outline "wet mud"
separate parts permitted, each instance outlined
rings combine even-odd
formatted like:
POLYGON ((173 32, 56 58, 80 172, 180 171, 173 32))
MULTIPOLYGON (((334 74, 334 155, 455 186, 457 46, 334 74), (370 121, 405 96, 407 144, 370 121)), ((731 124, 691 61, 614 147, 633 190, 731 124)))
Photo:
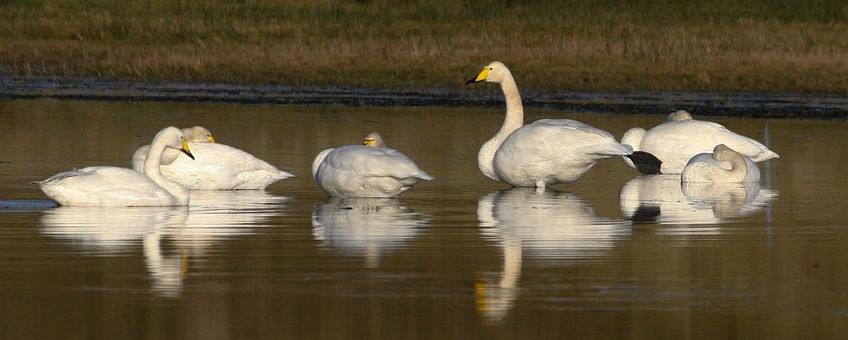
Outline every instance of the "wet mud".
MULTIPOLYGON (((40 79, 20 79, 0 77, 0 99, 50 98, 76 100, 139 101, 227 102, 251 104, 343 105, 354 106, 427 106, 502 105, 503 99, 497 87, 470 86, 467 90, 445 89, 394 90, 382 89, 358 89, 327 87, 320 88, 277 85, 258 86, 202 83, 148 83, 124 81, 112 81, 84 78, 40 79)), ((758 93, 670 92, 632 91, 623 93, 573 92, 539 93, 527 92, 521 93, 525 107, 567 111, 631 114, 665 114, 681 108, 702 116, 721 116, 767 118, 795 118, 845 120, 848 116, 848 95, 837 94, 758 93)))

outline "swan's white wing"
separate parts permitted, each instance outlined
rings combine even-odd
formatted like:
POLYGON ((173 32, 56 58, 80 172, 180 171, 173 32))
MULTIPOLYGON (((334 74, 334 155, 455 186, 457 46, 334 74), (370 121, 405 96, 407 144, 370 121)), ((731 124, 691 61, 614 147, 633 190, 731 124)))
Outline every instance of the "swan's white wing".
POLYGON ((138 172, 143 172, 143 164, 150 149, 150 145, 145 145, 138 148, 133 155, 132 160, 132 169, 138 172))
POLYGON ((47 195, 63 205, 88 206, 135 206, 168 205, 173 204, 173 196, 146 176, 130 169, 114 167, 95 166, 60 173, 39 183, 42 189, 47 195))
POLYGON ((408 158, 395 150, 384 148, 375 148, 359 145, 350 145, 337 148, 329 152, 318 166, 315 177, 316 181, 323 190, 333 196, 358 197, 394 197, 407 190, 413 185, 422 180, 432 180, 433 178, 419 168, 408 158))
POLYGON ((335 149, 332 148, 330 149, 326 149, 320 152, 314 159, 312 165, 312 173, 314 179, 316 175, 319 167, 329 153, 335 149))
POLYGON ((626 155, 632 153, 632 147, 616 142, 612 135, 604 131, 576 121, 564 119, 543 119, 515 130, 501 145, 495 155, 494 162, 495 171, 499 177, 516 186, 533 186, 538 180, 548 183, 571 182, 577 179, 592 167, 597 160, 617 155, 626 155))
POLYGON ((161 171, 166 177, 179 183, 191 189, 263 189, 275 181, 294 177, 289 173, 280 170, 266 162, 242 150, 219 143, 197 143, 190 146, 195 159, 193 160, 183 155, 178 157, 172 164, 161 166, 161 171))

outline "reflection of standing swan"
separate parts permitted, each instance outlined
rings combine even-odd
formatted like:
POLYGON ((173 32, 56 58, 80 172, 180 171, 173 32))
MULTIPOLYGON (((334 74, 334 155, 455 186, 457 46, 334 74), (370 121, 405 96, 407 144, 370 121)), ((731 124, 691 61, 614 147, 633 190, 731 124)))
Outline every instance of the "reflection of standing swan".
MULTIPOLYGON (((274 166, 244 151, 227 145, 215 143, 209 131, 201 127, 183 129, 187 136, 193 136, 191 147, 196 158, 193 162, 178 155, 171 157, 163 157, 161 170, 165 177, 181 184, 190 189, 249 190, 264 189, 274 182, 294 177, 291 173, 280 170, 274 166)), ((133 157, 133 168, 138 171, 144 171, 140 165, 144 159, 140 154, 146 146, 142 146, 133 157)))
MULTIPOLYGON (((780 157, 757 141, 733 132, 719 124, 706 121, 695 120, 685 111, 678 111, 671 114, 666 122, 648 130, 636 127, 628 130, 622 138, 622 143, 632 146, 635 154, 639 151, 650 154, 661 162, 659 169, 662 174, 680 174, 687 163, 694 155, 710 152, 717 144, 724 144, 757 162, 780 157)), ((645 174, 654 174, 658 172, 645 172, 645 167, 638 167, 632 163, 631 159, 625 158, 625 162, 645 174)), ((638 159, 647 159, 642 156, 638 159)))
POLYGON ((475 283, 477 310, 489 321, 498 321, 504 317, 517 297, 518 281, 521 275, 522 257, 527 256, 543 261, 573 260, 602 255, 614 246, 614 241, 630 235, 629 222, 611 220, 595 216, 595 211, 576 195, 551 191, 541 193, 528 188, 514 188, 504 191, 495 191, 480 198, 478 202, 478 218, 483 236, 498 243, 503 253, 503 269, 496 280, 483 277, 475 283))
POLYGON ((755 163, 749 158, 744 156, 722 144, 715 146, 713 153, 703 153, 695 156, 689 160, 681 175, 682 182, 706 182, 725 183, 758 182, 760 178, 760 173, 755 163))
POLYGON ((656 222, 662 224, 718 224, 724 219, 750 214, 759 210, 777 196, 776 192, 769 190, 760 190, 758 182, 742 183, 682 183, 677 175, 653 175, 634 178, 623 185, 620 194, 620 203, 623 214, 636 222, 656 222))
POLYGON ((512 306, 514 301, 517 297, 517 284, 521 275, 522 259, 522 249, 521 240, 509 230, 498 229, 498 222, 494 216, 494 198, 498 193, 493 193, 482 197, 478 202, 478 218, 483 235, 499 244, 503 256, 503 268, 497 279, 489 279, 486 274, 481 274, 477 279, 474 285, 477 311, 489 322, 496 322, 502 319, 512 306))
POLYGON ((60 173, 38 183, 45 194, 64 206, 163 206, 188 205, 188 190, 179 184, 164 177, 159 169, 161 154, 168 148, 180 150, 192 157, 187 143, 180 130, 174 127, 163 128, 154 138, 147 159, 144 164, 145 174, 124 168, 101 166, 94 166, 60 173))
POLYGON ((364 255, 369 267, 378 267, 380 257, 388 250, 399 248, 407 241, 415 236, 419 228, 429 225, 429 217, 416 213, 405 207, 396 199, 364 198, 330 198, 323 204, 316 206, 312 220, 314 237, 321 242, 323 246, 334 248, 351 255, 364 255))
POLYGON ((578 196, 570 193, 554 192, 538 193, 527 188, 514 188, 509 190, 492 192, 478 201, 478 217, 483 225, 494 225, 501 234, 510 233, 521 242, 525 254, 543 259, 573 259, 589 257, 603 254, 613 247, 616 240, 630 235, 630 222, 597 217, 594 210, 578 196), (480 211, 488 205, 487 201, 491 201, 491 212, 480 211))
POLYGON ((317 155, 313 162, 313 175, 316 182, 328 195, 338 197, 394 197, 406 191, 419 182, 433 180, 433 177, 417 167, 415 163, 403 154, 393 149, 387 148, 379 135, 372 133, 363 141, 363 145, 349 145, 323 151, 317 155), (379 143, 374 143, 374 135, 379 139, 379 143))
POLYGON ((506 115, 503 125, 496 135, 482 146, 478 154, 479 169, 487 177, 496 181, 509 183, 514 186, 534 186, 543 190, 548 185, 573 182, 585 174, 598 160, 615 156, 631 155, 632 147, 616 142, 613 136, 607 132, 574 120, 564 119, 543 119, 524 126, 523 107, 517 86, 511 73, 503 63, 495 61, 484 67, 476 77, 471 79, 467 83, 486 82, 494 82, 500 85, 506 100, 506 115))

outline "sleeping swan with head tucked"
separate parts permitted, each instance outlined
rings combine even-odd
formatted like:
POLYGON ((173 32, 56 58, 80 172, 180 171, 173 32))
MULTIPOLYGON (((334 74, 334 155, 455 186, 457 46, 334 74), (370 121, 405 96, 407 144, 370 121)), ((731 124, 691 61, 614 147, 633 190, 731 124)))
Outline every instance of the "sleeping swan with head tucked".
POLYGON ((313 162, 312 170, 314 179, 321 189, 331 196, 340 197, 394 197, 406 191, 419 182, 435 179, 420 168, 411 160, 400 152, 386 147, 381 136, 375 132, 371 132, 363 141, 362 145, 349 145, 323 151, 317 155, 313 162))
POLYGON ((145 172, 141 173, 130 169, 105 166, 95 166, 62 172, 37 183, 45 194, 62 205, 67 206, 186 206, 189 201, 189 192, 183 186, 164 177, 159 169, 162 155, 165 150, 177 150, 193 158, 186 140, 180 130, 174 127, 167 127, 157 133, 152 142, 143 166, 145 172))
POLYGON ((691 158, 683 170, 681 176, 681 181, 685 183, 700 182, 727 183, 745 183, 758 182, 760 178, 759 170, 756 165, 750 158, 739 153, 721 143, 715 147, 712 153, 702 153, 691 158))
POLYGON ((471 79, 466 83, 492 82, 500 85, 506 100, 506 115, 503 125, 495 135, 480 148, 478 155, 478 164, 481 172, 490 179, 519 187, 535 187, 542 192, 547 185, 573 182, 580 178, 600 160, 614 156, 627 156, 633 152, 630 146, 618 143, 610 133, 576 121, 567 119, 543 119, 524 126, 523 115, 523 107, 517 85, 510 71, 503 63, 494 61, 483 68, 475 78, 471 79))
POLYGON ((712 151, 716 145, 723 144, 756 162, 759 162, 774 158, 779 158, 779 155, 757 141, 733 132, 721 125, 713 122, 694 120, 688 112, 681 110, 670 114, 665 122, 649 130, 637 127, 628 130, 620 141, 633 147, 634 153, 631 157, 623 159, 627 164, 637 169, 643 174, 680 174, 689 160, 695 155, 712 151))

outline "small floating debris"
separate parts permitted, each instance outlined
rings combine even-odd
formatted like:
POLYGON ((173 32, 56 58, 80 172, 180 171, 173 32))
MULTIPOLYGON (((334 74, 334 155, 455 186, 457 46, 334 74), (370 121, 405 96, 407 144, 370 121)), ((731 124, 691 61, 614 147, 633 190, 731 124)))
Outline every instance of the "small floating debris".
POLYGON ((0 160, 0 164, 3 163, 10 163, 13 161, 9 160, 0 160))
POLYGON ((0 200, 0 212, 21 212, 36 211, 58 207, 58 203, 52 200, 43 199, 41 200, 0 200))

